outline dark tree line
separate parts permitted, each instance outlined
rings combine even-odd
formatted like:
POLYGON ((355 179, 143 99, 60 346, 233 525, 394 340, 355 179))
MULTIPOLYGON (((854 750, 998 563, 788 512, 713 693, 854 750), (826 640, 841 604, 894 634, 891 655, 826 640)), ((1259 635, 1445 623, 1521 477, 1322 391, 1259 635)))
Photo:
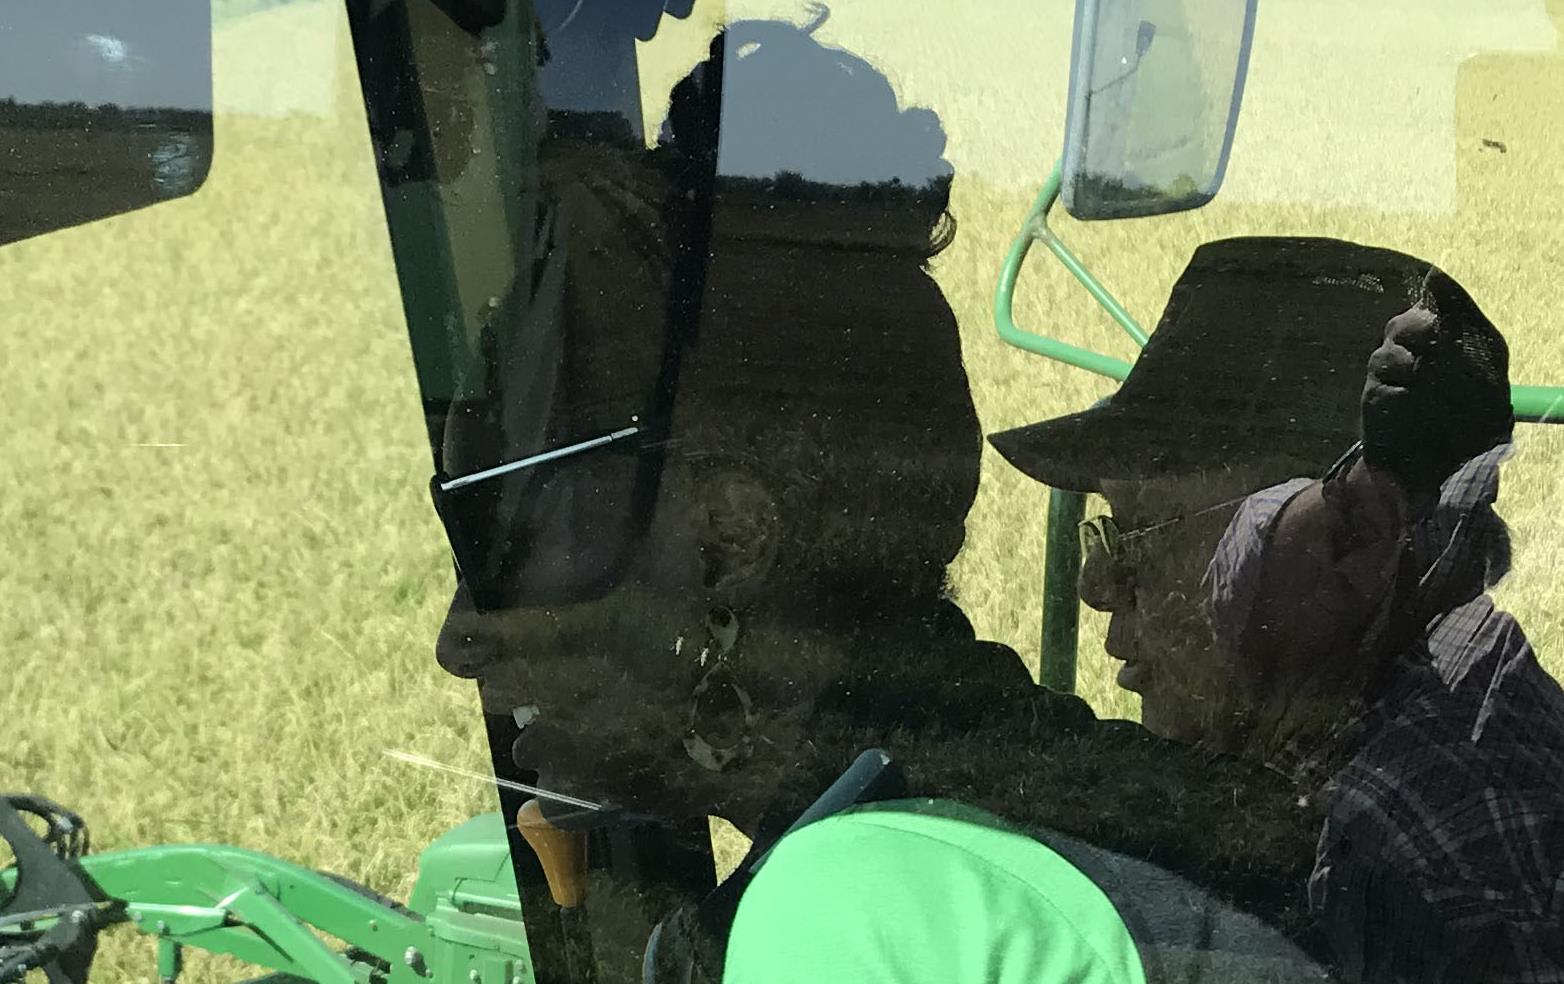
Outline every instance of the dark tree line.
POLYGON ((733 191, 788 201, 837 203, 842 204, 896 204, 917 205, 934 201, 945 202, 949 197, 950 176, 943 176, 919 185, 909 185, 894 177, 888 181, 841 184, 811 181, 794 171, 782 171, 770 177, 723 176, 720 180, 725 187, 733 191))
MULTIPOLYGON (((812 181, 793 171, 785 170, 766 177, 720 175, 718 181, 722 190, 742 196, 786 201, 846 204, 902 204, 913 206, 948 200, 951 177, 946 175, 922 184, 907 184, 896 178, 887 181, 840 184, 812 181)), ((653 162, 674 158, 678 154, 664 146, 647 152, 627 120, 619 113, 591 111, 551 111, 548 115, 549 135, 554 138, 609 146, 631 154, 646 153, 653 162)))
POLYGON ((115 104, 89 105, 81 101, 61 102, 20 102, 12 97, 0 99, 0 128, 35 130, 72 130, 95 129, 120 130, 154 126, 160 129, 202 130, 210 126, 210 113, 205 111, 150 107, 128 107, 115 104))

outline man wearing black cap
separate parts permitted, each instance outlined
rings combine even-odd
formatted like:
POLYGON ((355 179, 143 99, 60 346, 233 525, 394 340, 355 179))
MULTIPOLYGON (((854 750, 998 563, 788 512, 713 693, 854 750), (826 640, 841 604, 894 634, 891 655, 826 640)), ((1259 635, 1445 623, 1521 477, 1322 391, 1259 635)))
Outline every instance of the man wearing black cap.
MULTIPOLYGON (((1244 380, 1242 347, 1183 398, 1163 387, 1170 352, 1188 357, 1202 341, 1177 337, 1200 306, 1176 290, 1160 348, 1155 337, 1121 393, 1089 413, 998 436, 993 442, 1030 473, 1069 488, 1096 488, 1136 527, 1145 516, 1214 515, 1224 533, 1211 559, 1211 527, 1177 521, 1148 527, 1162 534, 1156 550, 1128 547, 1149 534, 1121 533, 1110 519, 1089 524, 1082 598, 1113 612, 1109 650, 1128 661, 1120 683, 1145 695, 1148 725, 1177 737, 1244 752, 1290 774, 1326 816, 1308 896, 1349 979, 1379 981, 1533 982, 1564 979, 1564 693, 1538 664, 1518 625, 1484 594, 1508 569, 1508 537, 1492 506, 1512 427, 1504 340, 1458 283, 1434 268, 1421 281, 1412 306, 1391 318, 1371 356, 1342 324, 1334 337, 1370 372, 1361 394, 1361 439, 1319 480, 1281 478, 1288 427, 1307 399, 1327 403, 1354 393, 1307 357, 1293 361, 1311 387, 1281 385, 1247 353, 1256 386, 1244 380), (1177 426, 1187 448, 1155 448, 1156 431, 1139 434, 1148 462, 1105 461, 1098 483, 1061 435, 1081 437, 1082 418, 1146 425, 1148 406, 1167 414, 1161 437, 1177 426), (1208 456, 1214 446, 1249 464, 1225 471, 1208 456), (1266 485, 1236 506, 1227 494, 1247 483, 1266 485), (1246 399, 1255 405, 1253 421, 1234 413, 1246 399), (1195 412, 1192 420, 1176 414, 1180 398, 1195 412)), ((1190 271, 1236 244, 1207 246, 1190 271)), ((1358 262, 1400 256, 1364 251, 1358 262)))
POLYGON ((1194 601, 1213 546, 1244 495, 1294 476, 1321 474, 1357 436, 1364 365, 1388 320, 1403 311, 1429 265, 1405 254, 1332 240, 1244 238, 1200 246, 1173 290, 1161 322, 1117 394, 1086 411, 990 436, 991 443, 1018 469, 1055 488, 1102 494, 1113 514, 1084 524, 1081 596, 1090 607, 1111 613, 1107 652, 1123 663, 1119 684, 1142 696, 1142 722, 1166 737, 1227 748, 1234 710, 1224 668, 1212 664, 1210 639, 1194 601))

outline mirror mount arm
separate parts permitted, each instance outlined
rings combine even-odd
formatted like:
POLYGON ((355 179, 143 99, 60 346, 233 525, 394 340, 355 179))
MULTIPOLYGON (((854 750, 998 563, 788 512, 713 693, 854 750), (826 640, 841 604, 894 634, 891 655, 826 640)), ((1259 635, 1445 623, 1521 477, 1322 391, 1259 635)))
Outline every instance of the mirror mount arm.
POLYGON ((1147 336, 1138 323, 1098 280, 1091 274, 1048 225, 1048 215, 1060 196, 1062 161, 1055 164, 1009 250, 1001 270, 995 296, 994 312, 996 328, 1001 339, 1012 346, 1120 381, 1128 375, 1130 363, 1023 329, 1013 319, 1013 299, 1020 270, 1032 245, 1041 242, 1141 348, 1146 344, 1147 336))

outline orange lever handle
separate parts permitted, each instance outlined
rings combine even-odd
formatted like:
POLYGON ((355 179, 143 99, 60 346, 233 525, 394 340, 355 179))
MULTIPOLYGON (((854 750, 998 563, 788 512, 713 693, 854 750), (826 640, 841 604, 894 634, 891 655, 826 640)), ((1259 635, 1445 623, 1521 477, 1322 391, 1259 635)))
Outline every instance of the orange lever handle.
POLYGON ((561 908, 571 908, 581 905, 585 895, 587 864, 587 835, 583 832, 565 831, 553 826, 542 816, 538 799, 527 801, 518 811, 517 822, 520 832, 540 859, 552 898, 561 908))

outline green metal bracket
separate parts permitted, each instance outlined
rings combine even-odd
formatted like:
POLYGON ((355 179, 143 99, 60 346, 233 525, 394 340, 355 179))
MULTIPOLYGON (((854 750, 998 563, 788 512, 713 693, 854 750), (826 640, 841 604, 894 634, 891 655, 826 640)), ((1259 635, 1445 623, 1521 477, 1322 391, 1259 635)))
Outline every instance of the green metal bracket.
POLYGON ((133 903, 126 906, 126 913, 135 924, 160 935, 186 936, 227 925, 229 910, 219 907, 133 903))
POLYGON ((1044 579, 1044 611, 1040 681, 1046 687, 1068 693, 1075 693, 1079 611, 1077 583, 1081 563, 1080 543, 1075 531, 1084 518, 1086 497, 1081 493, 1051 488, 1049 502, 1048 539, 1046 547, 1044 579))
POLYGON ((160 980, 163 984, 175 984, 183 968, 182 951, 182 944, 170 937, 163 937, 158 940, 157 955, 157 967, 160 980))
POLYGON ((426 957, 429 970, 439 982, 475 981, 479 984, 532 984, 534 978, 529 944, 504 821, 498 812, 477 816, 450 830, 424 850, 419 861, 419 875, 408 904, 425 915, 425 923, 437 947, 426 957))
POLYGON ((1000 337, 1010 345, 1120 381, 1129 374, 1130 363, 1066 343, 1020 328, 1013 319, 1013 299, 1020 270, 1032 245, 1039 242, 1044 244, 1139 346, 1145 346, 1148 337, 1138 323, 1064 244, 1048 225, 1048 216, 1060 194, 1062 167, 1061 162, 1055 164, 1010 248, 1001 271, 995 298, 995 321, 1000 337))
MULTIPOLYGON (((179 978, 182 948, 190 946, 312 981, 358 984, 348 961, 315 935, 316 928, 395 964, 408 946, 426 943, 431 933, 416 917, 393 909, 326 876, 255 851, 221 845, 173 845, 89 855, 75 863, 103 897, 119 902, 122 919, 158 941, 158 975, 169 982, 179 978)), ((0 881, 12 881, 15 871, 5 871, 0 881)))
MULTIPOLYGON (((128 923, 156 940, 159 978, 171 984, 179 979, 185 947, 225 954, 275 973, 261 979, 278 984, 312 981, 327 984, 534 984, 532 962, 504 824, 499 813, 488 813, 453 828, 423 851, 409 908, 402 909, 355 886, 267 855, 223 845, 175 845, 93 854, 74 862, 101 898, 114 901, 115 921, 128 923), (337 952, 317 934, 329 935, 390 965, 390 974, 337 952)), ((15 885, 15 868, 0 871, 0 889, 15 885)))
POLYGON ((291 961, 308 969, 309 978, 322 984, 357 984, 346 959, 333 951, 297 916, 277 898, 257 887, 235 893, 227 899, 228 905, 240 924, 251 927, 291 961))
POLYGON ((449 830, 426 848, 420 856, 418 877, 409 900, 409 908, 428 914, 434 910, 442 893, 449 894, 455 906, 477 905, 520 913, 520 907, 504 821, 498 812, 477 816, 449 830))
POLYGON ((152 847, 86 856, 78 864, 104 896, 122 901, 127 918, 142 931, 158 937, 159 973, 171 966, 178 973, 178 947, 185 946, 231 955, 244 962, 325 984, 355 984, 357 978, 347 960, 316 935, 316 930, 337 937, 397 966, 408 947, 429 945, 431 930, 409 913, 397 911, 326 876, 267 855, 228 846, 195 844, 152 847))

